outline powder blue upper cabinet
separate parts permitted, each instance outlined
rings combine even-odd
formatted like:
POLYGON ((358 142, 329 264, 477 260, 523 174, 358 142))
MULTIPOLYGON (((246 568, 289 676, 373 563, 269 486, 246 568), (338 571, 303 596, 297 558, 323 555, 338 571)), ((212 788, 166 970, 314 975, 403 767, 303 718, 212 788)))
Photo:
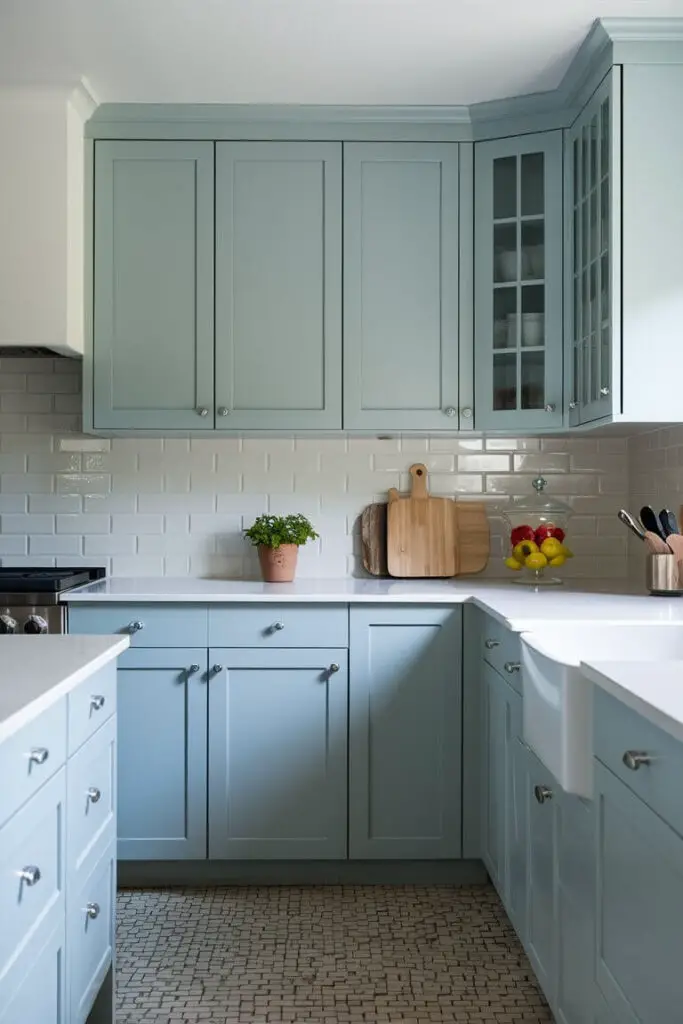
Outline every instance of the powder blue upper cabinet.
POLYGON ((461 672, 462 610, 445 607, 350 607, 349 856, 356 859, 430 859, 461 857, 461 672))
POLYGON ((394 143, 365 143, 344 145, 344 427, 350 429, 393 430, 399 429, 458 430, 459 194, 459 155, 458 144, 394 143))
POLYGON ((159 860, 206 859, 207 682, 206 677, 206 649, 170 649, 130 649, 119 658, 118 669, 118 858, 124 860, 159 860))
POLYGON ((563 355, 562 244, 562 131, 542 133, 475 144, 475 384, 477 429, 542 429, 562 426, 563 409, 562 362, 563 355))
POLYGON ((680 1020, 683 1003, 683 975, 681 971, 681 921, 683 917, 683 839, 620 780, 595 759, 597 818, 597 946, 596 969, 597 983, 616 1021, 620 1024, 661 1024, 680 1020))
POLYGON ((341 144, 296 142, 225 142, 216 145, 216 374, 215 378, 216 428, 220 429, 341 429, 341 144))
POLYGON ((214 251, 213 144, 206 142, 126 141, 98 141, 95 152, 93 363, 93 404, 95 429, 150 429, 189 430, 213 425, 213 255, 214 251))
POLYGON ((345 859, 347 851, 347 756, 348 655, 346 649, 243 649, 211 648, 209 660, 209 856, 213 859, 291 860, 296 859, 345 859))

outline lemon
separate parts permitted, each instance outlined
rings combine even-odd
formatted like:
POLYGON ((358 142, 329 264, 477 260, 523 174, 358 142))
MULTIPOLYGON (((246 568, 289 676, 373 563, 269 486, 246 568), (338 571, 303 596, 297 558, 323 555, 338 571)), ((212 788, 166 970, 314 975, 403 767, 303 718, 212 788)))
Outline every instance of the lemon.
POLYGON ((533 541, 529 540, 525 540, 514 546, 512 554, 516 560, 524 565, 526 557, 539 551, 538 545, 533 541))
POLYGON ((567 556, 563 553, 561 553, 550 559, 549 564, 554 567, 558 567, 563 565, 566 561, 567 556))
POLYGON ((561 549, 559 553, 565 556, 565 558, 573 558, 574 556, 571 550, 565 545, 561 543, 561 549))
POLYGON ((563 545, 559 540, 553 537, 548 537, 541 543, 540 548, 541 552, 552 562, 554 558, 563 554, 563 545))
POLYGON ((505 559, 505 564, 510 570, 518 571, 522 569, 522 563, 514 557, 511 556, 505 559))
POLYGON ((525 565, 528 569, 535 570, 545 568, 548 564, 548 559, 544 553, 537 551, 528 555, 525 560, 525 565))

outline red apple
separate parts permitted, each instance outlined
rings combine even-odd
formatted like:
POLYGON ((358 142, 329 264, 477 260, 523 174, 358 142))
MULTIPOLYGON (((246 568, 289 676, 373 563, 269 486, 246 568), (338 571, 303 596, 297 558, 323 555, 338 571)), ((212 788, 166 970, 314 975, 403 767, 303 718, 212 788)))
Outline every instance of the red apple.
POLYGON ((547 524, 544 524, 538 527, 535 532, 535 541, 540 546, 547 538, 554 536, 554 532, 557 528, 551 523, 547 524))
POLYGON ((525 540, 533 541, 535 537, 534 529, 528 525, 519 525, 511 530, 511 543, 513 547, 525 540))
POLYGON ((562 528, 558 527, 554 527, 552 531, 552 536, 555 537, 561 544, 565 538, 565 532, 562 528))

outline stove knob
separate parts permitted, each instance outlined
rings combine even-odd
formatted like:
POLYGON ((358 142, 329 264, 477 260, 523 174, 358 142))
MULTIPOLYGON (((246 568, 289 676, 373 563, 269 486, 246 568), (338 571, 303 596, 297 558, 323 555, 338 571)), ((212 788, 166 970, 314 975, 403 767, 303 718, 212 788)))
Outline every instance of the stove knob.
POLYGON ((12 634, 16 633, 17 627, 17 621, 7 612, 0 615, 0 634, 12 634))
POLYGON ((28 617, 24 625, 24 633, 29 634, 44 634, 48 632, 48 623, 43 617, 35 614, 28 615, 28 617))

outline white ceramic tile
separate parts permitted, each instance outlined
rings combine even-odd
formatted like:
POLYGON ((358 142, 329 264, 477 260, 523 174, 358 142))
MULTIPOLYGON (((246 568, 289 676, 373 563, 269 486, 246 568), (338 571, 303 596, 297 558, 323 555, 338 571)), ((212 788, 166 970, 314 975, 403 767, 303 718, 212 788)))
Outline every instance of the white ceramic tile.
POLYGON ((79 495, 59 494, 32 494, 28 496, 28 508, 31 513, 76 513, 81 511, 83 498, 79 495))
POLYGON ((111 526, 111 516, 102 514, 84 514, 75 515, 65 514, 57 514, 56 519, 56 527, 57 533, 80 534, 86 536, 90 534, 109 534, 111 526))
POLYGON ((164 517, 159 514, 122 514, 114 513, 111 518, 112 532, 134 535, 163 533, 164 529, 164 517))
POLYGON ((136 552, 137 538, 126 534, 120 534, 86 536, 84 540, 84 555, 132 555, 136 552))
MULTIPOLYGON (((79 535, 67 535, 63 536, 49 535, 34 535, 29 538, 29 554, 54 556, 61 555, 82 555, 83 538, 79 535)), ((92 538, 86 538, 86 542, 92 538)))
POLYGON ((29 537, 34 534, 53 534, 55 530, 55 516, 45 514, 4 514, 0 515, 0 534, 23 534, 29 537))

